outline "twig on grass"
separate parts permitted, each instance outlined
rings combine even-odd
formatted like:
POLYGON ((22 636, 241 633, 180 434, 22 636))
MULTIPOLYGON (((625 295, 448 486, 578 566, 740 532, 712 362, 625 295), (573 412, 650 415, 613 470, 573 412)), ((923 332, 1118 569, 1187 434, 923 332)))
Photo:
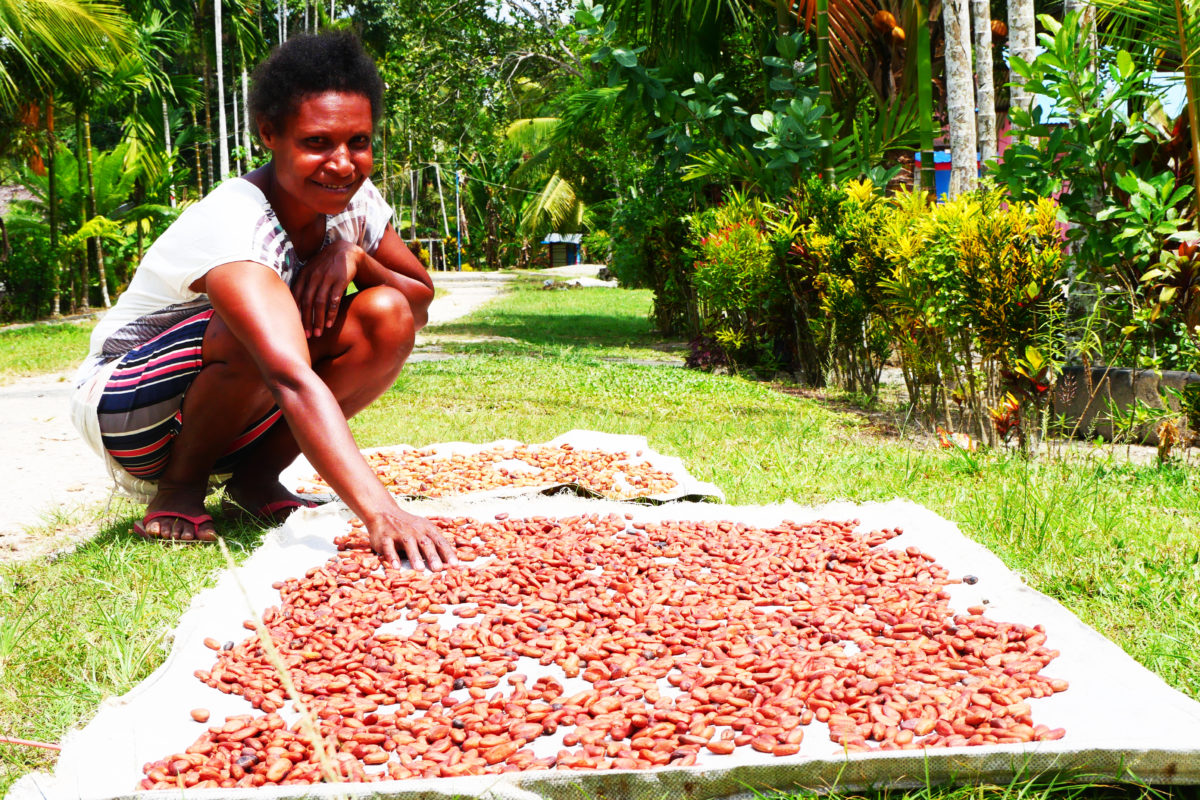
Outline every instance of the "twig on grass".
POLYGON ((299 724, 310 739, 314 753, 321 768, 323 780, 330 783, 338 783, 343 779, 326 750, 324 739, 321 735, 311 711, 304 702, 294 684, 289 670, 281 658, 270 634, 251 601, 248 593, 237 574, 237 566, 222 537, 218 536, 217 542, 229 568, 231 576, 241 592, 251 613, 251 618, 265 654, 277 673, 283 687, 294 707, 299 713, 299 724))
POLYGON ((49 743, 4 736, 0 736, 0 744, 6 744, 22 746, 39 748, 56 751, 61 751, 61 746, 54 743, 49 743))

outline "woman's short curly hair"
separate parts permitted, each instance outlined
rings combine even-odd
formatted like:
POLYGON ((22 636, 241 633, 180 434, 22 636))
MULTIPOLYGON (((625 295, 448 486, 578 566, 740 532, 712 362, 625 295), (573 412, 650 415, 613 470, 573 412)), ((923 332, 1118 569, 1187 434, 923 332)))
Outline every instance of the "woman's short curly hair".
POLYGON ((254 70, 249 100, 250 112, 254 119, 269 121, 276 130, 282 130, 289 116, 296 112, 300 103, 305 97, 329 91, 358 93, 366 97, 371 105, 373 122, 377 124, 383 113, 383 83, 373 60, 365 52, 357 36, 350 31, 332 31, 313 35, 300 35, 290 39, 276 49, 254 70))

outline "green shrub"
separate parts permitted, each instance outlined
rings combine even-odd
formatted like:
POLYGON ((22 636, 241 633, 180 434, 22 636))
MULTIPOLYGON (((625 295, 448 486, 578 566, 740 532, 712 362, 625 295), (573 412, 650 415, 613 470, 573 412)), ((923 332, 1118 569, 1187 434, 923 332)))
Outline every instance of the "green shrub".
POLYGON ((622 285, 634 288, 651 288, 654 292, 653 315, 657 329, 666 334, 695 333, 699 327, 695 293, 690 281, 690 263, 684 251, 688 243, 688 228, 683 219, 694 210, 693 195, 683 188, 678 178, 660 167, 641 177, 640 189, 634 196, 625 198, 614 212, 609 229, 613 244, 611 268, 622 285))
POLYGON ((37 319, 48 316, 52 311, 53 289, 51 270, 53 264, 48 241, 32 229, 10 229, 8 234, 9 252, 6 259, 0 260, 0 320, 8 321, 37 319))

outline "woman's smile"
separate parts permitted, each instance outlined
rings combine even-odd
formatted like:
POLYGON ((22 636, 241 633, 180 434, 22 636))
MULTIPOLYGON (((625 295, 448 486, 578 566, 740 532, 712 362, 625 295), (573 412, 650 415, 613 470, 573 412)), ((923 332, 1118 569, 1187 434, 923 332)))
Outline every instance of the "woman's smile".
POLYGON ((303 97, 280 131, 267 124, 262 130, 264 144, 272 151, 274 179, 272 204, 286 229, 302 228, 319 215, 335 215, 342 212, 371 173, 373 166, 372 138, 373 122, 369 98, 357 93, 331 91, 303 97))

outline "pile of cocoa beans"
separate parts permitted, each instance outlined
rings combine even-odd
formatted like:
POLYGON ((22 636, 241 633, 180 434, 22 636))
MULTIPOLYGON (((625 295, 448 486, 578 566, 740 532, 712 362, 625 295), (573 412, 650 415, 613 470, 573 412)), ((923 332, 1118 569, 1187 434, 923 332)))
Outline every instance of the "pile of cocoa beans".
POLYGON ((958 613, 948 605, 947 585, 959 582, 924 552, 888 546, 899 530, 860 531, 853 521, 786 522, 764 529, 731 522, 630 523, 630 515, 509 518, 500 513, 495 520, 435 519, 463 558, 462 566, 433 573, 383 568, 357 522, 337 541, 340 554, 303 576, 277 583, 281 601, 261 618, 299 696, 291 698, 256 635, 237 643, 205 642, 217 652, 212 668, 195 673, 206 685, 242 696, 258 713, 232 717, 206 729, 187 750, 148 764, 140 788, 223 787, 458 776, 541 769, 635 769, 717 763, 741 747, 776 756, 836 752, 825 737, 849 752, 1014 743, 1061 738, 1066 731, 1034 723, 1032 701, 1067 689, 1067 683, 1040 674, 1058 653, 1045 647, 1044 629, 988 618, 982 605, 958 613), (301 724, 284 724, 295 698, 311 711, 323 743, 317 749, 301 724))
MULTIPOLYGON (((679 484, 669 473, 653 467, 649 462, 632 460, 643 454, 580 449, 565 444, 560 446, 495 446, 473 454, 437 454, 429 449, 370 453, 365 457, 381 480, 396 495, 434 498, 489 490, 504 487, 528 487, 575 483, 611 499, 627 499, 664 494, 679 484), (522 461, 528 468, 506 462, 522 461)), ((329 487, 318 475, 309 480, 318 487, 329 487)))

